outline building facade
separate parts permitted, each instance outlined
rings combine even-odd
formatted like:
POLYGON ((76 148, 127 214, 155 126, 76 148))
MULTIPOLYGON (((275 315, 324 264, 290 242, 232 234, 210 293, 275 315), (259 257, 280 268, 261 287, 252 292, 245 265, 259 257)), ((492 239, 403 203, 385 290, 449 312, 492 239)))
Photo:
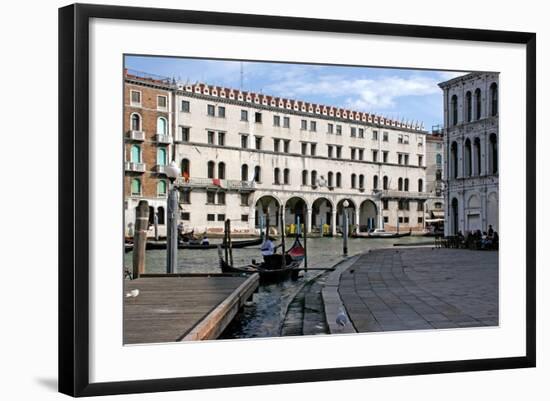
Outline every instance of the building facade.
MULTIPOLYGON (((234 232, 255 233, 269 221, 273 227, 283 214, 286 226, 301 224, 310 232, 321 231, 334 234, 342 228, 344 204, 348 205, 347 210, 355 230, 364 231, 375 228, 390 230, 423 230, 425 202, 429 197, 426 185, 426 132, 416 125, 406 124, 365 113, 203 84, 183 85, 172 83, 157 82, 126 74, 126 87, 148 85, 171 93, 172 116, 168 113, 172 123, 174 159, 182 170, 182 176, 176 183, 180 192, 180 221, 188 228, 197 232, 222 233, 225 219, 230 219, 234 232)), ((131 221, 139 197, 130 195, 131 199, 126 211, 127 222, 131 221)), ((159 182, 164 179, 157 164, 155 179, 159 182)), ((165 197, 157 191, 158 198, 165 197)))
POLYGON ((460 232, 465 233, 477 230, 486 231, 490 224, 497 232, 499 225, 498 141, 499 124, 498 117, 498 73, 471 73, 439 84, 444 93, 445 139, 445 164, 446 180, 445 199, 447 223, 445 229, 447 236, 460 232))
POLYGON ((432 130, 431 135, 426 135, 426 190, 429 196, 426 202, 426 214, 425 219, 426 225, 438 229, 444 226, 445 213, 444 206, 444 195, 443 191, 444 173, 444 138, 442 129, 432 130))

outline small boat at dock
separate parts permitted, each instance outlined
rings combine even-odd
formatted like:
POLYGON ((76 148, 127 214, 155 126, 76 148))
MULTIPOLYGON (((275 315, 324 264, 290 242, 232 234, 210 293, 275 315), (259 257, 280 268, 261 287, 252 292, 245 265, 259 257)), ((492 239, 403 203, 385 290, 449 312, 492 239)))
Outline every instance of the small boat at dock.
POLYGON ((352 237, 357 238, 399 238, 403 237, 410 236, 412 231, 410 230, 407 232, 402 233, 396 232, 389 232, 382 229, 376 229, 370 232, 362 233, 357 233, 352 234, 352 237))

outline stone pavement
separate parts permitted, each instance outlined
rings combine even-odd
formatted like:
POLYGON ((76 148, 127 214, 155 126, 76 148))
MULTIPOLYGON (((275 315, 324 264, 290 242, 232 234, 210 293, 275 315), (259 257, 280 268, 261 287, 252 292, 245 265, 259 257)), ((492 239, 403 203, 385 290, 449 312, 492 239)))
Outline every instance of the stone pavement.
POLYGON ((337 270, 327 279, 327 283, 338 283, 339 300, 333 296, 324 300, 327 314, 327 322, 332 333, 339 332, 366 332, 492 326, 498 326, 498 252, 455 249, 411 248, 407 249, 388 249, 374 250, 358 257, 344 270, 337 270), (333 330, 336 310, 340 301, 344 306, 354 328, 333 330))

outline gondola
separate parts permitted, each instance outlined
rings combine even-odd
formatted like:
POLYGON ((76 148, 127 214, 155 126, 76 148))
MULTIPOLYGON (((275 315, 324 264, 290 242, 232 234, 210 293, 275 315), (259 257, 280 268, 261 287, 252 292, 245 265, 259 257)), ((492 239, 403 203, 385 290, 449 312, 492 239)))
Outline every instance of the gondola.
POLYGON ((411 230, 408 232, 403 233, 391 232, 387 232, 383 230, 379 229, 370 232, 364 233, 356 233, 352 234, 352 237, 357 238, 399 238, 409 236, 411 235, 411 230))
MULTIPOLYGON (((178 249, 192 249, 197 250, 216 249, 219 245, 223 248, 227 247, 225 243, 211 243, 206 245, 194 243, 186 243, 180 241, 178 244, 178 249)), ((261 237, 256 239, 236 241, 232 241, 232 248, 242 248, 252 246, 260 245, 263 241, 263 237, 261 237)), ((147 241, 146 246, 146 250, 166 249, 166 241, 147 241)))
POLYGON ((299 270, 298 269, 302 262, 305 254, 304 249, 298 238, 296 238, 291 248, 285 254, 285 263, 283 268, 283 254, 276 254, 265 257, 263 262, 258 264, 253 263, 245 266, 233 266, 224 260, 221 251, 221 247, 218 248, 219 260, 220 267, 223 273, 242 273, 247 274, 258 273, 260 277, 260 284, 274 283, 286 280, 287 278, 297 279, 299 270))

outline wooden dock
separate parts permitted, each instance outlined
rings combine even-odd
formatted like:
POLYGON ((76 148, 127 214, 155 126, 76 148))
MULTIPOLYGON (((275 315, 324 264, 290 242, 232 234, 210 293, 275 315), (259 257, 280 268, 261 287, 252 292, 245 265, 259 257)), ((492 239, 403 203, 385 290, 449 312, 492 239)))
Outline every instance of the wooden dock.
POLYGON ((139 290, 138 297, 124 297, 124 344, 155 343, 214 339, 218 337, 232 320, 247 299, 249 299, 259 286, 259 276, 256 274, 244 276, 240 275, 213 274, 209 275, 190 275, 177 274, 173 275, 142 275, 138 280, 124 280, 124 295, 135 289, 139 290))

